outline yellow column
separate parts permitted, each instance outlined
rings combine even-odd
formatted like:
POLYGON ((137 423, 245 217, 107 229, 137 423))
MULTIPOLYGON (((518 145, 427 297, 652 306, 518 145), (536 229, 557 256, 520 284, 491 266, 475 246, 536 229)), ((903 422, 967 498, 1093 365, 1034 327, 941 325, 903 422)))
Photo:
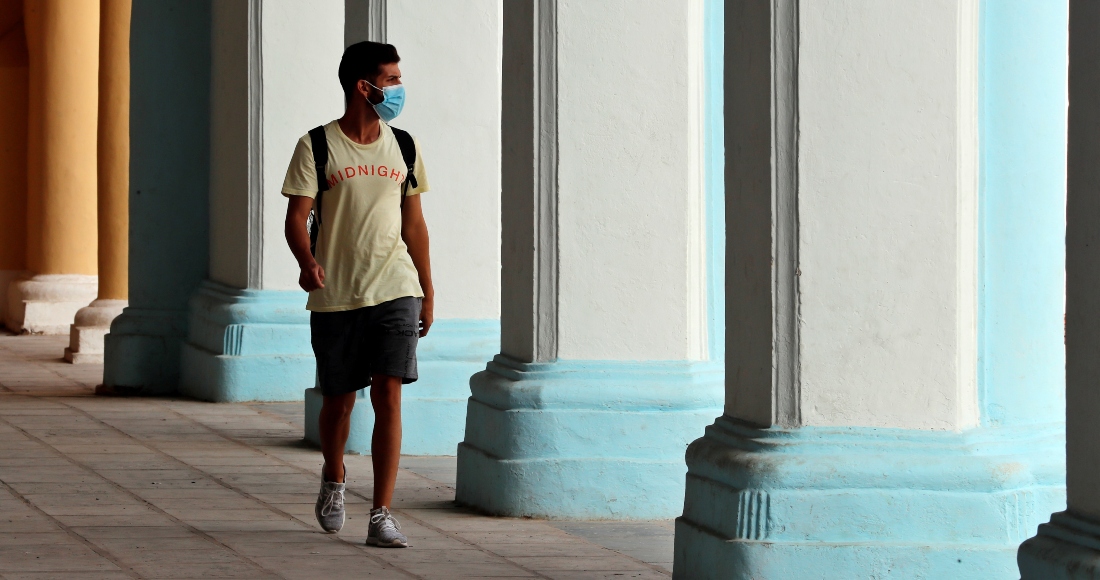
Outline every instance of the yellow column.
POLYGON ((100 0, 99 89, 98 122, 98 242, 99 276, 98 299, 76 313, 74 324, 70 327, 70 344, 65 353, 66 360, 76 363, 103 361, 104 338, 112 322, 127 305, 128 285, 128 185, 129 163, 129 40, 131 0, 100 0))
POLYGON ((99 299, 126 300, 128 295, 128 224, 129 120, 130 82, 129 48, 131 0, 101 0, 101 29, 99 83, 98 185, 99 299))
POLYGON ((0 325, 6 316, 8 287, 12 281, 22 276, 26 268, 27 236, 26 222, 27 210, 27 171, 28 55, 23 22, 23 0, 0 0, 0 209, 0 272, 0 325))
POLYGON ((98 66, 100 5, 98 0, 25 0, 24 15, 30 65, 30 97, 28 123, 28 266, 33 278, 13 284, 9 290, 8 326, 16 330, 40 333, 66 333, 76 311, 96 296, 97 251, 96 148, 98 93, 98 66))

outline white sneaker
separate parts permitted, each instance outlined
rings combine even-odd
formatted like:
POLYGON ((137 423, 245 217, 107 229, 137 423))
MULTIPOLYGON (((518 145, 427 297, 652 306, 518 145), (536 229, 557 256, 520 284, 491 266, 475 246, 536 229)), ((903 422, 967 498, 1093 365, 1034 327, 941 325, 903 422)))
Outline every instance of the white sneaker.
POLYGON ((323 480, 315 506, 315 515, 318 522, 324 531, 331 533, 339 532, 345 521, 345 509, 344 504, 345 484, 323 480))
POLYGON ((370 513, 370 523, 368 529, 367 545, 391 548, 407 548, 407 538, 399 532, 400 524, 390 513, 387 507, 372 509, 370 513))

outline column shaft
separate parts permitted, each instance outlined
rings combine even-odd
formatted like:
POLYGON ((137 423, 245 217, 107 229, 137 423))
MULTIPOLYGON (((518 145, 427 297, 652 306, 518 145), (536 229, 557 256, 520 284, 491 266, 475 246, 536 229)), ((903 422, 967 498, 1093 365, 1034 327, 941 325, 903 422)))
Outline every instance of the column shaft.
POLYGON ((41 92, 35 95, 40 100, 30 121, 30 130, 37 133, 37 148, 30 150, 30 172, 35 175, 39 205, 38 251, 30 256, 30 269, 39 274, 76 274, 95 275, 97 271, 96 180, 96 148, 98 91, 99 0, 27 0, 27 21, 31 39, 31 67, 38 71, 41 92))
POLYGON ((25 274, 27 249, 27 155, 29 79, 29 61, 21 1, 0 2, 0 22, 9 27, 0 39, 0 184, 0 206, 6 208, 0 215, 0 326, 7 317, 7 296, 9 284, 25 274))
POLYGON ((494 513, 575 518, 665 518, 680 510, 683 478, 682 451, 687 439, 719 411, 721 365, 707 358, 707 226, 703 118, 702 1, 651 2, 643 12, 626 2, 572 3, 542 0, 504 3, 502 115, 502 277, 501 354, 471 380, 464 441, 459 448, 457 500, 494 513))
POLYGON ((104 386, 111 391, 163 394, 175 392, 179 380, 180 346, 187 329, 187 300, 208 273, 208 195, 210 180, 210 41, 211 0, 133 0, 131 43, 131 123, 129 284, 128 307, 114 322, 105 343, 104 386))
POLYGON ((1096 492, 1100 487, 1100 439, 1096 419, 1100 411, 1100 391, 1096 386, 1100 365, 1095 353, 1100 343, 1100 298, 1096 291, 1100 278, 1100 198, 1096 195, 1100 184, 1100 169, 1095 161, 1100 149, 1100 39, 1096 32, 1100 19, 1100 6, 1093 2, 1070 0, 1069 5, 1069 97, 1067 154, 1065 264, 1066 297, 1065 356, 1066 480, 1067 510, 1052 514, 1049 523, 1038 526, 1038 533, 1021 545, 1018 556, 1020 576, 1025 580, 1100 579, 1100 499, 1096 492))
MULTIPOLYGON (((934 578, 1011 577, 1016 547, 1045 513, 1063 501, 1060 427, 1044 410, 1057 405, 1056 380, 1027 381, 1028 401, 1049 401, 1033 420, 1020 421, 1013 377, 993 376, 978 384, 979 306, 994 303, 1001 309, 987 321, 1025 320, 1028 309, 1057 314, 1058 275, 1057 224, 1048 205, 1058 200, 1057 123, 1043 128, 1045 139, 1015 138, 997 124, 988 135, 1000 135, 998 158, 979 149, 980 123, 1032 123, 1032 117, 1055 121, 1063 101, 1054 86, 1006 118, 990 116, 979 99, 1020 99, 1020 93, 987 83, 977 46, 991 47, 981 34, 977 1, 868 3, 745 0, 725 3, 725 92, 727 215, 727 361, 725 414, 687 449, 688 476, 683 516, 677 520, 674 574, 676 578, 865 578, 913 570, 934 578), (1035 257, 1015 246, 998 245, 1011 221, 1037 215, 1048 228, 1029 233, 1035 257), (1017 299, 1018 279, 1007 285, 1003 265, 1032 260, 1045 264, 1027 284, 1031 300, 1017 299), (1025 194, 1003 185, 1001 163, 1006 151, 1018 159, 1035 188, 1025 194), (993 264, 995 274, 979 287, 978 271, 993 264), (978 188, 998 211, 984 214, 978 188), (992 233, 979 246, 979 223, 992 233), (979 161, 991 180, 979 185, 979 161), (997 405, 1013 412, 989 416, 997 405)), ((1011 60, 1010 75, 1020 83, 1034 80, 1033 63, 1056 79, 1058 14, 1052 11, 1010 37, 1036 43, 1011 60)), ((1047 326, 1021 324, 988 330, 1003 333, 985 344, 994 360, 1016 355, 1007 344, 1035 344, 1047 354, 1057 346, 1047 326)), ((1057 375, 1058 357, 1035 356, 1028 370, 1043 379, 1057 375)))
POLYGON ((70 329, 70 343, 65 352, 65 359, 71 362, 103 362, 104 338, 113 320, 121 314, 127 303, 128 289, 129 196, 129 118, 130 112, 129 51, 131 0, 101 0, 98 126, 98 238, 99 292, 97 300, 78 311, 70 329))
POLYGON ((99 86, 98 181, 99 299, 125 300, 128 295, 129 195, 129 171, 130 67, 129 63, 131 0, 102 0, 99 86))
POLYGON ((343 99, 334 73, 344 46, 342 36, 331 32, 332 22, 342 20, 343 0, 328 0, 306 4, 250 0, 246 2, 212 3, 211 138, 208 278, 190 297, 188 338, 182 349, 181 393, 211 401, 261 400, 302 400, 304 391, 315 384, 315 364, 309 338, 309 314, 305 309, 306 295, 297 286, 299 270, 282 234, 288 201, 278 193, 296 141, 308 130, 339 116, 343 99))
POLYGON ((96 138, 97 127, 98 55, 100 6, 98 0, 26 0, 24 13, 30 60, 30 99, 28 127, 28 268, 35 277, 12 285, 8 293, 7 327, 17 330, 42 333, 65 333, 76 311, 95 297, 97 265, 96 138))

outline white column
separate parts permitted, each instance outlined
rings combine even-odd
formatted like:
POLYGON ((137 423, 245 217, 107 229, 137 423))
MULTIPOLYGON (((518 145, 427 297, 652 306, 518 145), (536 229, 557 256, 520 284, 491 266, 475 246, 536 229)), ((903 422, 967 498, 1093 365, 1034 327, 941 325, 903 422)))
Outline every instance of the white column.
POLYGON ((333 22, 342 22, 343 0, 281 1, 277 0, 213 3, 212 38, 210 188, 210 277, 191 298, 189 338, 183 348, 181 392, 208 400, 301 400, 303 390, 314 384, 314 364, 309 339, 308 312, 304 310, 306 294, 297 288, 298 268, 286 245, 283 230, 287 202, 279 191, 295 142, 310 129, 340 116, 343 101, 336 73, 343 47, 340 34, 333 34, 333 22))
POLYGON ((726 412, 687 450, 688 477, 683 516, 677 520, 675 578, 864 578, 912 569, 934 578, 1011 577, 1015 547, 1042 511, 1059 502, 1056 426, 992 423, 978 389, 979 14, 977 1, 865 3, 786 0, 775 2, 737 2, 725 5, 725 95, 727 259, 726 276, 726 412))
POLYGON ((718 411, 720 367, 706 360, 707 303, 702 136, 702 2, 671 0, 649 3, 644 11, 627 2, 570 3, 545 1, 504 4, 502 156, 502 353, 472 379, 465 438, 459 449, 457 500, 497 514, 582 518, 652 518, 673 516, 681 507, 684 445, 718 411))

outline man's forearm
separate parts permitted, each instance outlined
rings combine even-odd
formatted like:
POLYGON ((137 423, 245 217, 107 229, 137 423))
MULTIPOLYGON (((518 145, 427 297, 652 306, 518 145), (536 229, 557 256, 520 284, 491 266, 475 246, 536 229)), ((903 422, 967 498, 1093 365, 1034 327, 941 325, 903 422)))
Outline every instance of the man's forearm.
POLYGON ((285 234, 289 246, 300 267, 305 267, 316 261, 310 251, 310 241, 308 232, 304 220, 299 224, 296 220, 288 219, 285 225, 285 234))
POLYGON ((426 225, 421 224, 417 227, 408 228, 412 231, 403 232, 403 237, 414 265, 417 270, 420 284, 426 298, 434 298, 434 288, 432 282, 429 253, 429 239, 426 225))

